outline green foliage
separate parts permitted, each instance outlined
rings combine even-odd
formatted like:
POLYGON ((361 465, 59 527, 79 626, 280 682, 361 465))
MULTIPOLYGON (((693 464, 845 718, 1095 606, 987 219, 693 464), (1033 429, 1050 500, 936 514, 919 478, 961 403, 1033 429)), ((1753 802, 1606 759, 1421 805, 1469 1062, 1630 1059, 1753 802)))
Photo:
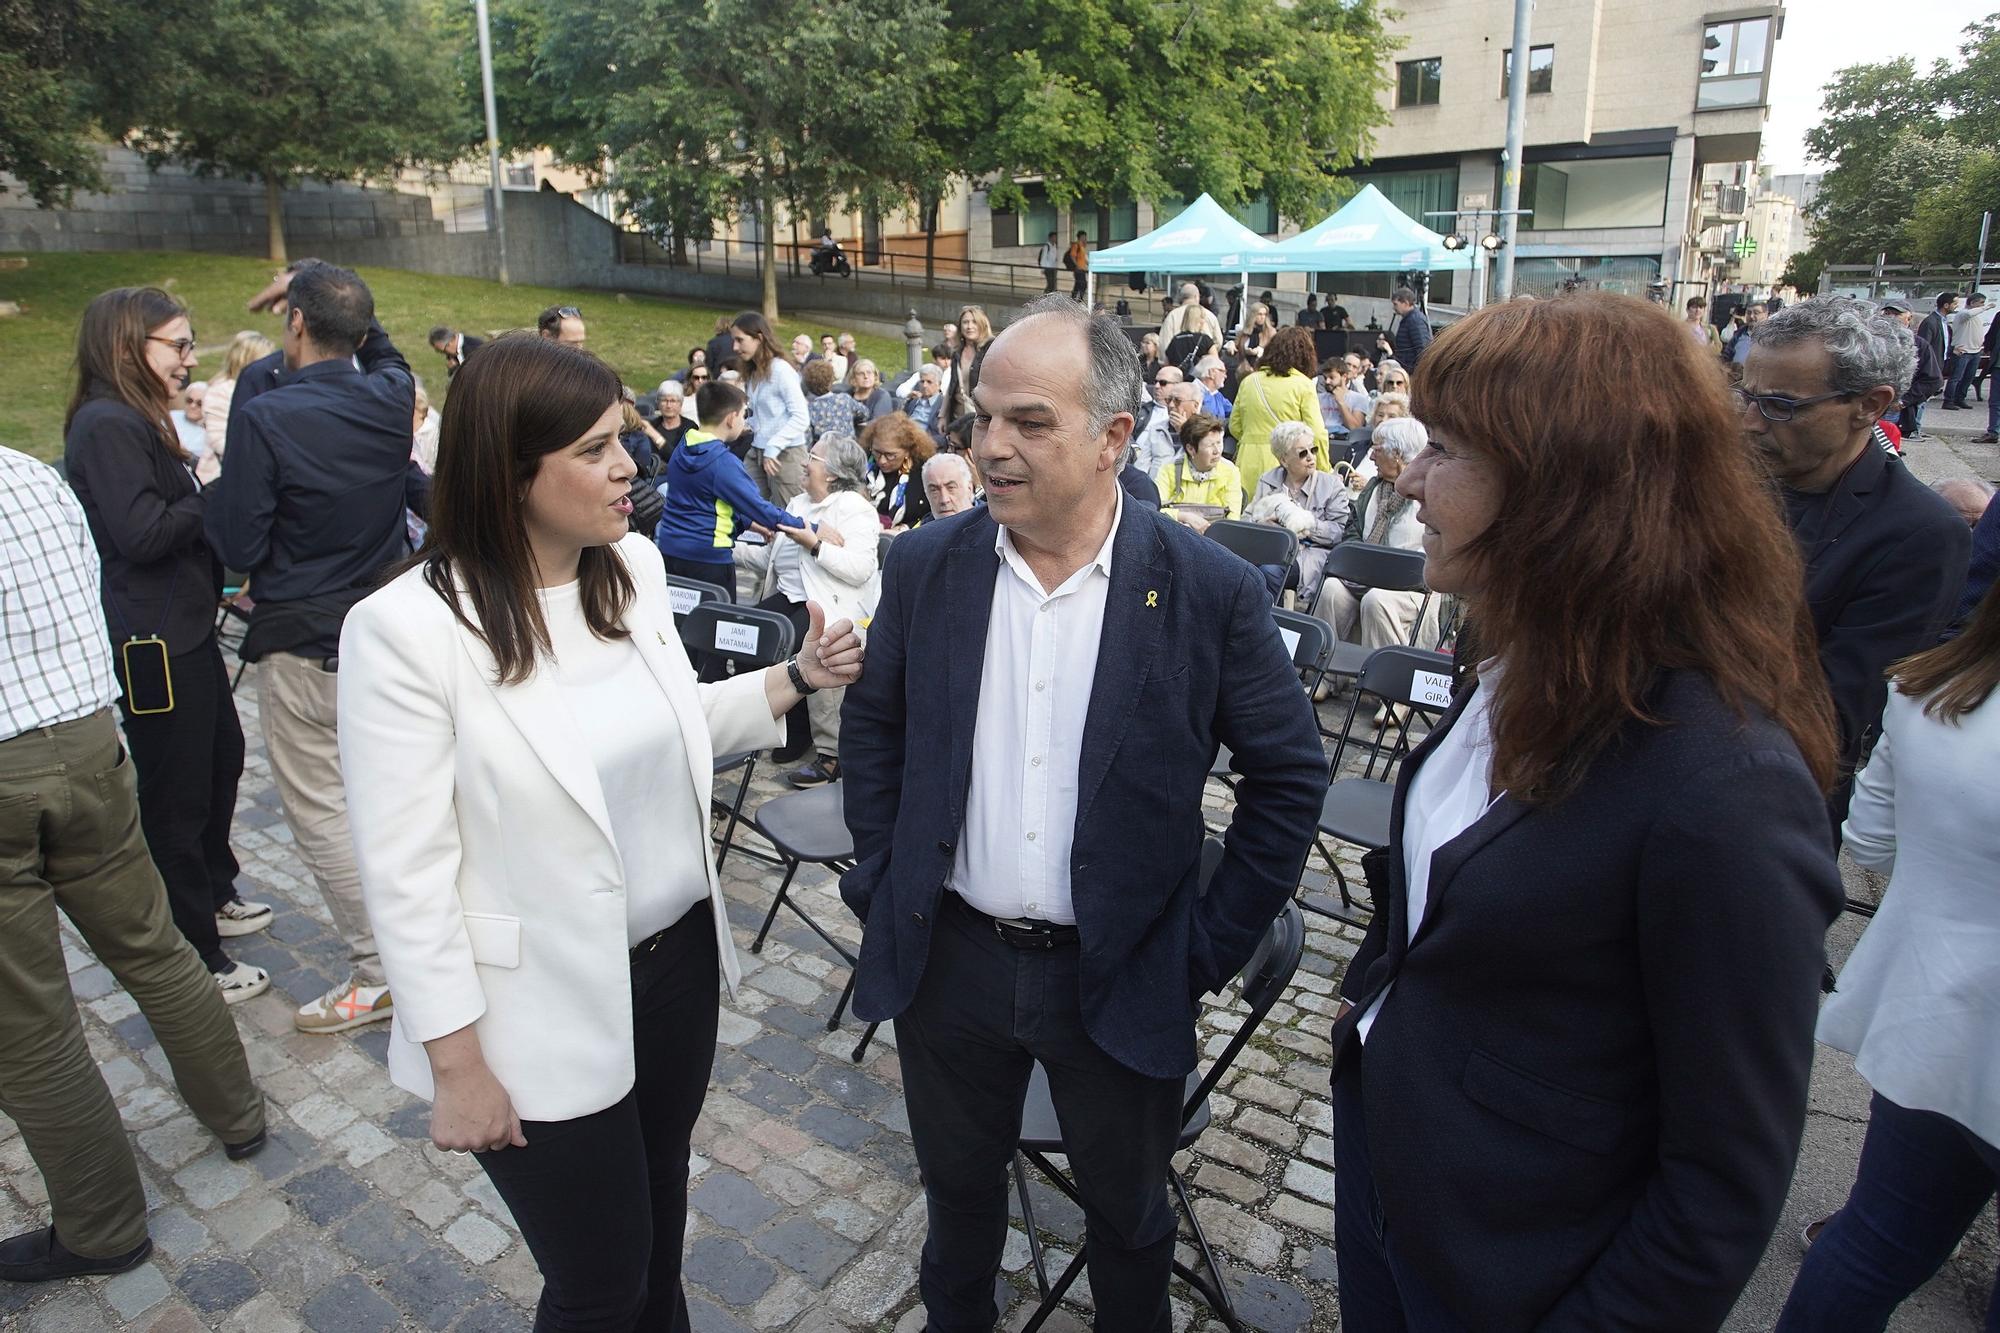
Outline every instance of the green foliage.
POLYGON ((1795 251, 1790 257, 1777 285, 1792 288, 1802 296, 1811 295, 1818 290, 1820 278, 1827 261, 1819 247, 1815 245, 1803 250, 1795 251))
MULTIPOLYGON (((1977 260, 1981 215, 1988 210, 2000 218, 2000 152, 1988 149, 1967 152, 1950 178, 1921 195, 1907 228, 1914 259, 1927 264, 1972 264, 1977 260)), ((1989 259, 2000 255, 2000 242, 1989 240, 1989 259)))

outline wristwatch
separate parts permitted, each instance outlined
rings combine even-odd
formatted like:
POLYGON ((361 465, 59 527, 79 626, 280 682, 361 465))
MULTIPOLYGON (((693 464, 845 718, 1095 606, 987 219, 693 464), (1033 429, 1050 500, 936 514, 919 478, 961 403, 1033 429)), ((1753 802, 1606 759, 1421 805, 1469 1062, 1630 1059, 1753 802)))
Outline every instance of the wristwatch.
POLYGON ((802 695, 810 695, 817 692, 818 687, 811 686, 806 680, 799 665, 798 657, 795 655, 786 661, 785 666, 789 680, 795 691, 802 695))

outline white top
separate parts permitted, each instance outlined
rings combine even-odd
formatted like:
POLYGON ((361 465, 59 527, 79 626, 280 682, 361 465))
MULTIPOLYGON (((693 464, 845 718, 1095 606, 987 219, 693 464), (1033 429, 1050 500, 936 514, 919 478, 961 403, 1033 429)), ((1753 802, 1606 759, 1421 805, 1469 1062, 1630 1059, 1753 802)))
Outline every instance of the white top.
POLYGON ((539 590, 555 658, 537 664, 558 682, 574 722, 573 740, 596 770, 624 871, 628 944, 635 944, 674 923, 709 895, 701 858, 676 852, 701 845, 706 836, 696 815, 701 803, 692 789, 683 739, 672 707, 629 637, 603 641, 590 632, 580 606, 580 584, 574 582, 539 590))
POLYGON ((1154 476, 1161 467, 1171 462, 1181 451, 1179 440, 1165 407, 1157 404, 1152 405, 1150 414, 1132 437, 1136 466, 1149 478, 1154 476))
POLYGON ((101 562, 79 501, 54 469, 20 452, 0 446, 0 741, 34 729, 89 716, 111 705, 118 696, 101 599, 101 562))
POLYGON ((1842 838, 1856 863, 1891 875, 1880 908, 1848 960, 1818 1022, 1818 1040, 1854 1055, 1857 1068, 1875 1090, 1900 1106, 1942 1114, 2000 1147, 2000 708, 1998 693, 1954 725, 1923 715, 1921 703, 1890 688, 1880 739, 1857 781, 1842 838))
MULTIPOLYGON (((1413 942, 1427 910, 1429 877, 1435 852, 1471 827, 1490 807, 1498 794, 1489 790, 1493 744, 1490 704, 1500 673, 1497 661, 1482 664, 1474 695, 1460 717, 1418 769, 1406 795, 1403 834, 1403 854, 1408 910, 1407 940, 1413 942)), ((1357 1035, 1363 1042, 1393 987, 1385 989, 1358 1022, 1357 1035)))
POLYGON ((1001 525, 995 543, 999 559, 985 645, 965 822, 949 886, 974 908, 992 917, 1074 924, 1070 861, 1076 820, 1081 744, 1097 663, 1115 536, 1122 517, 1123 491, 1120 487, 1111 528, 1096 556, 1051 592, 1046 592, 1001 525))
POLYGON ((1038 267, 1045 269, 1054 269, 1060 266, 1061 258, 1061 248, 1053 242, 1046 242, 1038 249, 1038 267))
POLYGON ((751 409, 750 426, 754 432, 756 449, 764 456, 775 457, 785 448, 810 446, 810 418, 798 371, 780 356, 771 362, 764 377, 754 383, 745 380, 741 387, 746 391, 751 409))

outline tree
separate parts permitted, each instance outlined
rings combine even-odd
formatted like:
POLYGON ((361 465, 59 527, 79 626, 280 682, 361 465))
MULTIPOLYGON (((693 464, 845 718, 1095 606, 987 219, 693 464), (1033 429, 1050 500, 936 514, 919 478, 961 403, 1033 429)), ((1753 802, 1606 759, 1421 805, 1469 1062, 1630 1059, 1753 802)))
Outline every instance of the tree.
MULTIPOLYGON (((1950 178, 1922 193, 1907 228, 1915 258, 1921 262, 1943 264, 1974 264, 1978 257, 1981 214, 1990 211, 2000 216, 2000 152, 1988 149, 1968 152, 1950 178)), ((2000 245, 1989 245, 1989 258, 2000 256, 2000 245)))
POLYGON ((1803 296, 1810 296, 1818 290, 1820 278, 1826 262, 1818 246, 1814 245, 1803 250, 1793 252, 1779 280, 1778 286, 1791 288, 1803 296))
POLYGON ((175 77, 158 85, 156 100, 138 110, 133 140, 153 165, 169 160, 181 161, 200 175, 250 175, 265 182, 271 259, 286 259, 280 192, 301 178, 335 181, 386 175, 411 165, 448 162, 463 155, 473 108, 460 100, 451 72, 451 51, 438 38, 416 0, 212 0, 214 14, 202 30, 167 37, 180 48, 175 77))

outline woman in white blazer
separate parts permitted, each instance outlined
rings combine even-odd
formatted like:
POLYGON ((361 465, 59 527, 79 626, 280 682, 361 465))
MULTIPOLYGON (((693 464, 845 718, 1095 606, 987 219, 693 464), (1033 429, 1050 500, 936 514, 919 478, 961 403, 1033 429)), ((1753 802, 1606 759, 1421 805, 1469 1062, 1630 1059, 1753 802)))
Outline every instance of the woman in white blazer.
POLYGON ((644 536, 628 535, 630 458, 621 445, 618 376, 588 352, 530 335, 496 338, 460 370, 443 417, 428 540, 411 567, 349 613, 341 640, 340 745, 362 887, 397 1004, 388 1065, 397 1085, 433 1100, 432 1139, 442 1149, 474 1152, 513 1213, 546 1281, 535 1328, 687 1329, 680 1279, 689 1140, 710 1077, 721 977, 733 985, 739 972, 706 833, 713 752, 775 745, 784 714, 813 689, 841 687, 860 676, 861 642, 845 621, 824 630, 816 608, 797 658, 759 674, 698 686, 676 634, 660 556, 644 536))
MULTIPOLYGON (((1809 1251, 1776 1327, 1784 1333, 1883 1329, 1898 1304, 1936 1273, 2000 1185, 2000 694, 2000 584, 1988 590, 1961 636, 1899 664, 1884 713, 1881 739, 1857 781, 1842 839, 1855 862, 1891 875, 1880 909, 1853 951, 1820 1015, 1818 1040, 1851 1053, 1874 1093, 1856 1181, 1842 1210, 1808 1230, 1809 1251)), ((2000 1319, 2000 1294, 1986 1312, 1988 1329, 2000 1319)))
MULTIPOLYGON (((815 442, 807 456, 805 489, 786 506, 799 521, 774 533, 758 524, 754 529, 771 541, 764 548, 742 547, 762 557, 758 605, 790 616, 801 633, 808 627, 808 606, 817 602, 827 616, 844 618, 863 628, 872 616, 880 594, 879 549, 881 529, 876 509, 867 494, 868 456, 854 438, 828 433, 815 442)), ((844 689, 818 692, 788 716, 787 751, 802 755, 808 727, 816 758, 786 776, 787 783, 799 789, 839 780, 839 728, 844 689)))

